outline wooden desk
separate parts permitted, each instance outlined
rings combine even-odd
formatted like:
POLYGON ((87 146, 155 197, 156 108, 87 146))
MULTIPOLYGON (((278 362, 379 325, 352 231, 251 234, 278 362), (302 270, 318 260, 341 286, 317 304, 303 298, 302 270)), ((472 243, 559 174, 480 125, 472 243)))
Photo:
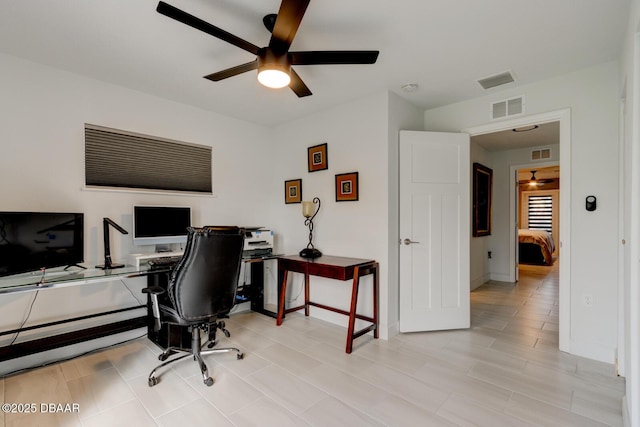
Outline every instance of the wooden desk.
POLYGON ((278 312, 276 324, 281 325, 285 314, 305 308, 305 316, 309 316, 309 306, 314 306, 349 316, 349 320, 346 347, 346 353, 351 353, 354 340, 370 331, 374 331, 374 338, 378 338, 378 263, 372 260, 324 255, 315 259, 303 258, 297 255, 290 255, 286 256, 278 256, 278 271, 282 276, 282 283, 279 296, 278 312), (309 301, 309 279, 311 275, 344 281, 352 279, 352 290, 350 307, 348 311, 309 301), (304 285, 305 289, 305 303, 301 306, 285 309, 285 301, 287 281, 289 271, 301 273, 305 275, 304 285), (373 317, 367 317, 356 313, 357 299, 359 289, 360 277, 373 273, 373 317), (373 323, 358 331, 354 331, 356 318, 373 323))

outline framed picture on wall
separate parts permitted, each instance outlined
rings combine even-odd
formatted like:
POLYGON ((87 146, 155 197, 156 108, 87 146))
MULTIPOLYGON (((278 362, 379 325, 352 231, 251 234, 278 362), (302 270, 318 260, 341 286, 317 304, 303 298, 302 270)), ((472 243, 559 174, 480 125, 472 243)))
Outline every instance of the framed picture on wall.
POLYGON ((475 162, 473 165, 473 237, 487 236, 491 234, 491 222, 492 180, 492 169, 475 162))
POLYGON ((329 169, 328 168, 327 147, 327 143, 317 145, 308 148, 308 172, 312 172, 329 169))
POLYGON ((335 177, 336 202, 347 201, 357 201, 359 196, 358 194, 359 190, 358 177, 358 172, 349 172, 351 173, 337 174, 335 177))
POLYGON ((290 180, 285 181, 285 204, 301 203, 302 199, 302 188, 301 179, 296 179, 290 180))

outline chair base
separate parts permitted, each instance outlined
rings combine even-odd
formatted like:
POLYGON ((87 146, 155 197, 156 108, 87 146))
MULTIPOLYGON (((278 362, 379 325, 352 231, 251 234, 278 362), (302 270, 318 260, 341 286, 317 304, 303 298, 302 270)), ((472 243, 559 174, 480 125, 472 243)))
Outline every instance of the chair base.
MULTIPOLYGON (((217 354, 221 353, 236 352, 237 361, 243 359, 244 355, 238 348, 233 347, 203 350, 204 345, 208 345, 209 348, 215 345, 218 341, 208 341, 203 344, 200 335, 200 330, 202 325, 198 326, 192 326, 192 345, 190 349, 177 347, 169 347, 163 353, 158 356, 158 359, 164 362, 154 368, 149 375, 148 380, 149 387, 155 386, 161 380, 156 374, 157 370, 165 366, 183 359, 189 356, 193 356, 194 360, 198 362, 204 383, 207 387, 213 385, 214 381, 209 375, 207 366, 201 357, 204 355, 217 354), (170 360, 166 360, 174 354, 181 354, 180 356, 170 360)), ((227 334, 229 333, 224 328, 224 322, 219 322, 223 324, 220 328, 227 334)), ((219 328, 218 322, 212 326, 207 327, 219 328)))

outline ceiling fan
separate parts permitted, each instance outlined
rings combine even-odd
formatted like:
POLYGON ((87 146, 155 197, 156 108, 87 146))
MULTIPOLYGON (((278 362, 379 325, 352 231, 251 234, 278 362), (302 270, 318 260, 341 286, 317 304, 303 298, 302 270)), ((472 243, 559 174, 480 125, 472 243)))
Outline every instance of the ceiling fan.
POLYGON ((535 176, 535 172, 536 174, 537 170, 531 170, 532 175, 529 181, 522 181, 519 183, 526 184, 527 184, 532 187, 537 186, 541 186, 547 183, 550 183, 554 181, 553 179, 537 179, 535 176))
POLYGON ((271 38, 267 47, 259 47, 228 32, 183 11, 162 1, 159 2, 156 10, 161 14, 218 38, 255 55, 256 60, 204 76, 209 80, 218 81, 253 70, 258 70, 258 80, 267 87, 278 88, 289 86, 298 97, 304 97, 313 94, 291 66, 296 65, 357 64, 372 64, 376 62, 379 51, 358 51, 354 50, 334 51, 301 51, 293 52, 289 51, 291 45, 310 0, 282 0, 278 13, 266 15, 263 19, 263 24, 271 33, 271 38))

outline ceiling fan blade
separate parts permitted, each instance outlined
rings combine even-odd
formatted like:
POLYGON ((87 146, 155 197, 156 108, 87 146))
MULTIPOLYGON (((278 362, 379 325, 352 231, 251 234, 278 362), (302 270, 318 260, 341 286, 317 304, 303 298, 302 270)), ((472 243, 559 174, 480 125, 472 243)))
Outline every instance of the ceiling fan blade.
POLYGON ((290 73, 291 81, 289 85, 293 92, 299 97, 304 97, 312 95, 312 93, 296 72, 292 69, 290 69, 290 73))
POLYGON ((303 51, 301 52, 289 52, 292 65, 310 65, 333 64, 371 64, 375 63, 379 54, 379 51, 303 51))
POLYGON ((294 38, 306 10, 309 4, 310 0, 282 0, 282 2, 273 28, 272 35, 269 45, 272 49, 278 53, 283 53, 287 52, 294 38))
POLYGON ((213 81, 218 81, 253 70, 258 69, 258 61, 254 59, 254 61, 223 70, 203 77, 213 81))
POLYGON ((168 17, 218 38, 253 54, 257 55, 259 47, 232 34, 198 18, 160 0, 157 7, 157 12, 168 17))

